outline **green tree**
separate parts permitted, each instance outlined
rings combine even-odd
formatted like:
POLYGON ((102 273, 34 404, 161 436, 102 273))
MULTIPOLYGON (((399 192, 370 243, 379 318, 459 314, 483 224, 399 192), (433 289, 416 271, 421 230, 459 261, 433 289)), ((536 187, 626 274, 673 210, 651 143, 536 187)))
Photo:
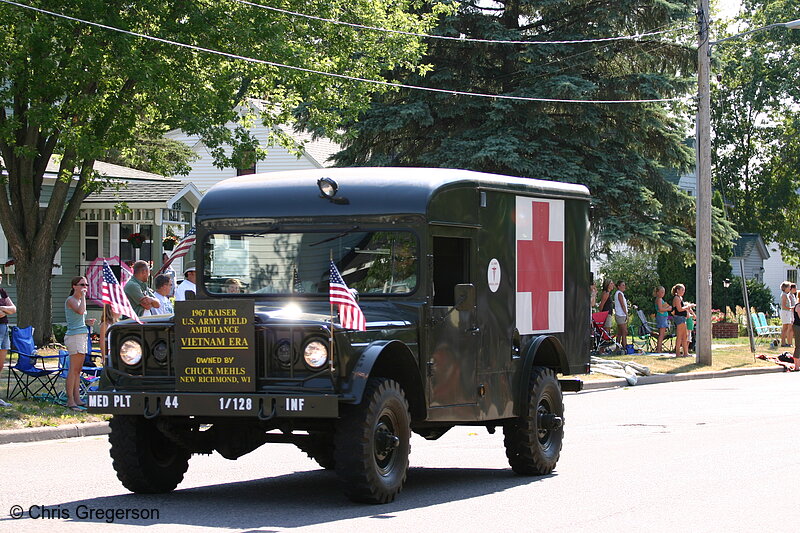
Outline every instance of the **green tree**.
MULTIPOLYGON (((797 139, 798 121, 797 104, 800 100, 798 68, 800 64, 800 32, 775 29, 755 33, 748 38, 729 40, 714 47, 716 79, 712 89, 713 161, 713 181, 715 188, 723 194, 727 215, 739 232, 760 233, 765 241, 779 243, 783 256, 800 265, 800 228, 797 223, 800 212, 800 198, 796 193, 800 185, 800 143, 797 139)), ((758 0, 744 2, 738 32, 772 23, 789 21, 797 18, 796 6, 791 3, 758 0)))
MULTIPOLYGON (((36 326, 37 340, 51 336, 50 305, 50 273, 55 253, 63 244, 87 195, 105 186, 107 181, 93 172, 94 161, 115 150, 121 153, 134 149, 139 139, 153 138, 169 127, 179 127, 191 134, 201 134, 220 164, 233 164, 257 148, 245 125, 230 133, 223 124, 239 118, 234 109, 248 95, 263 99, 267 125, 289 121, 292 110, 302 104, 309 125, 333 133, 343 118, 353 118, 378 86, 229 58, 125 34, 8 4, 0 4, 0 152, 4 187, 0 187, 0 221, 17 266, 19 322, 36 326), (59 178, 49 191, 43 173, 52 155, 58 154, 59 178), (224 144, 234 144, 233 153, 225 153, 224 144)), ((69 16, 160 38, 308 69, 324 70, 364 78, 380 78, 382 72, 400 68, 414 70, 424 45, 410 36, 360 30, 292 16, 235 2, 186 2, 94 0, 41 0, 35 5, 69 16)), ((281 7, 374 26, 386 26, 413 32, 426 32, 435 14, 409 15, 410 0, 353 0, 318 2, 283 2, 281 7)), ((276 134, 275 142, 288 140, 276 134)))
POLYGON ((658 272, 652 255, 634 252, 610 253, 607 261, 599 268, 600 276, 597 282, 600 291, 604 280, 610 279, 616 283, 620 281, 625 281, 627 286, 625 293, 627 300, 640 308, 647 314, 651 314, 654 300, 653 291, 659 284, 658 272))
POLYGON ((112 147, 101 158, 106 162, 166 176, 187 175, 191 169, 190 163, 198 158, 197 154, 182 142, 156 135, 137 139, 135 143, 127 147, 112 147))
MULTIPOLYGON (((694 202, 663 177, 667 171, 687 172, 694 159, 685 139, 687 109, 677 104, 590 104, 522 101, 473 97, 404 89, 380 95, 350 128, 356 133, 334 159, 341 165, 443 166, 586 184, 594 197, 593 228, 598 252, 620 242, 636 249, 674 252, 689 260, 694 246, 694 202)), ((397 70, 395 77, 407 84, 506 96, 588 100, 627 100, 677 97, 692 91, 695 52, 689 47, 667 42, 654 37, 597 43, 529 45, 479 44, 471 42, 433 41, 425 59, 433 68, 424 76, 397 70)), ((458 12, 444 18, 435 31, 442 35, 499 40, 578 40, 636 33, 690 23, 694 17, 694 2, 683 0, 672 2, 621 0, 611 9, 603 2, 529 0, 503 0, 487 5, 458 1, 458 12)), ((730 228, 717 216, 715 238, 730 241, 730 228)))

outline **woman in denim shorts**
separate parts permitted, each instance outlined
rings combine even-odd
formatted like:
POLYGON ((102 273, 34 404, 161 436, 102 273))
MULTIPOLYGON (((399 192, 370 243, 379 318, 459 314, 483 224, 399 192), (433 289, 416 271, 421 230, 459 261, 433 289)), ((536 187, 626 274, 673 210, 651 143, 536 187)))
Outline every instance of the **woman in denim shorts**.
POLYGON ((684 357, 689 356, 688 341, 688 332, 686 322, 689 307, 695 306, 690 303, 684 303, 683 296, 685 293, 685 286, 682 284, 677 284, 672 288, 673 300, 672 304, 673 310, 673 321, 676 326, 676 357, 684 357))
POLYGON ((665 287, 659 285, 654 292, 656 315, 656 326, 658 330, 658 337, 656 349, 656 353, 663 353, 663 342, 668 326, 668 318, 669 312, 673 307, 664 301, 665 291, 665 287))

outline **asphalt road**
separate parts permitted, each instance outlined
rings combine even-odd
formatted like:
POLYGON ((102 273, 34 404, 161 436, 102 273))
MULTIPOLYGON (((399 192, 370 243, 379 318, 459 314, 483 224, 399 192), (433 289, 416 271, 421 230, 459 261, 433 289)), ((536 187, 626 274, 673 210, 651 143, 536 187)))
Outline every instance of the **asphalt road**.
POLYGON ((334 474, 322 470, 291 445, 268 445, 234 462, 216 455, 193 457, 185 480, 173 494, 153 496, 131 495, 119 484, 112 469, 105 436, 0 446, 0 531, 120 531, 155 525, 155 531, 231 531, 264 532, 295 530, 328 532, 377 531, 501 531, 505 532, 554 531, 797 531, 800 527, 800 452, 800 375, 772 374, 721 379, 691 381, 566 395, 567 432, 562 456, 555 474, 541 478, 516 477, 507 466, 500 432, 490 436, 484 428, 456 428, 436 442, 414 438, 407 486, 396 502, 382 506, 356 505, 341 497, 334 474), (115 509, 136 509, 146 516, 109 520, 96 514, 115 509), (26 517, 16 520, 9 516, 13 506, 19 506, 26 517))

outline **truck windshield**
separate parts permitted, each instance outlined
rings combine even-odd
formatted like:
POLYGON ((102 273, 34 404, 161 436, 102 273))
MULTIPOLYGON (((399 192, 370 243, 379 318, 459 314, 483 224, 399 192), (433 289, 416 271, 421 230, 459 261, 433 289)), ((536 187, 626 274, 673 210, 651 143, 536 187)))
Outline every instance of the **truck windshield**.
POLYGON ((348 286, 362 294, 396 294, 414 292, 417 286, 417 269, 418 247, 415 235, 409 231, 361 231, 354 228, 331 233, 314 232, 246 234, 211 234, 205 244, 204 254, 205 260, 204 283, 207 292, 214 294, 266 294, 283 295, 290 294, 327 295, 329 288, 330 262, 331 258, 348 286))

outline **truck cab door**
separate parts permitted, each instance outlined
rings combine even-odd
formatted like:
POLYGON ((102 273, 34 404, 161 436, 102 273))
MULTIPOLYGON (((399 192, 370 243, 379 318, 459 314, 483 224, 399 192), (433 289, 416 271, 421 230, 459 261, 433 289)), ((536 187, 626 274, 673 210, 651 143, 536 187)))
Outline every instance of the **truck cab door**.
POLYGON ((477 404, 476 370, 480 352, 479 331, 477 324, 477 310, 471 276, 472 271, 471 264, 474 241, 469 237, 433 236, 433 266, 432 271, 433 287, 432 304, 429 308, 429 325, 427 339, 427 373, 428 403, 430 408, 477 404), (472 303, 464 302, 464 294, 469 294, 471 289, 472 303))

